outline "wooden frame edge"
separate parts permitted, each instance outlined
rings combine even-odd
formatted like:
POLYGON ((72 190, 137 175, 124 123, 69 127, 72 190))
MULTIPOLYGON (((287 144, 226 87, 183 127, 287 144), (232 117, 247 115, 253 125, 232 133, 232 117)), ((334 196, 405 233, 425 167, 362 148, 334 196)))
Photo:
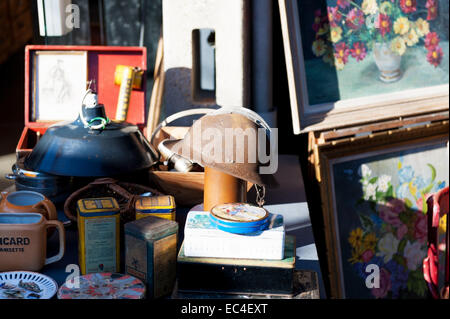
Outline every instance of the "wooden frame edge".
POLYGON ((337 239, 335 225, 333 198, 331 190, 331 173, 330 161, 337 158, 341 158, 353 154, 384 149, 387 145, 391 148, 435 140, 442 138, 449 138, 449 121, 445 120, 437 123, 433 123, 425 125, 419 127, 407 128, 395 131, 389 131, 359 138, 358 139, 352 138, 337 142, 331 142, 317 146, 318 152, 318 157, 320 164, 319 168, 321 179, 319 183, 322 205, 322 212, 324 220, 323 228, 325 232, 326 245, 327 249, 326 254, 328 261, 328 266, 330 285, 331 298, 343 298, 342 290, 343 286, 340 275, 341 271, 339 258, 337 250, 337 239))

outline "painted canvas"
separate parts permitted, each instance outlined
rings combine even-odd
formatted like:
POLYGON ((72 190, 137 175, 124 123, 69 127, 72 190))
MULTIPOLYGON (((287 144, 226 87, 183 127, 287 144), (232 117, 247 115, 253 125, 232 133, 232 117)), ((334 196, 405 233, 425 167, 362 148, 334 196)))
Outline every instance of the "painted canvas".
MULTIPOLYGON (((426 218, 427 209, 426 202, 427 195, 444 188, 449 182, 448 140, 436 140, 425 144, 363 154, 336 159, 330 161, 332 176, 332 188, 334 199, 334 211, 337 233, 343 297, 349 298, 420 298, 425 296, 427 290, 422 271, 422 261, 426 254, 427 223, 426 218), (374 265, 378 270, 377 286, 367 285, 367 277, 373 273, 374 265)), ((444 231, 445 223, 440 228, 444 231)), ((369 282, 374 283, 371 277, 369 282)))
POLYGON ((298 0, 298 7, 304 62, 304 69, 307 85, 308 105, 312 107, 343 100, 446 84, 449 82, 449 55, 448 0, 298 0))
POLYGON ((278 0, 279 6, 291 106, 292 121, 294 133, 325 130, 376 122, 383 120, 434 112, 444 112, 448 110, 449 80, 449 31, 448 22, 449 2, 445 0, 278 0))

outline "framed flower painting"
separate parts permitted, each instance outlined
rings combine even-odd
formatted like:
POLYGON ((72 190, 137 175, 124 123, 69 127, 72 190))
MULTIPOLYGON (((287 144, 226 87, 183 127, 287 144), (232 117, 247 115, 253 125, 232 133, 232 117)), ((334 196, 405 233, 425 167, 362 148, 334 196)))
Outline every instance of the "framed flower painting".
POLYGON ((294 131, 297 134, 305 131, 330 129, 444 110, 448 109, 449 77, 449 30, 448 26, 449 2, 445 0, 279 0, 280 11, 294 131))
MULTIPOLYGON (((443 124, 430 125, 375 135, 370 138, 362 138, 319 146, 321 185, 321 195, 324 218, 327 249, 327 255, 332 297, 339 298, 422 298, 426 296, 427 288, 423 274, 422 265, 427 249, 427 209, 426 200, 430 194, 435 193, 449 184, 448 121, 443 124)), ((441 230, 445 233, 445 222, 441 230)))

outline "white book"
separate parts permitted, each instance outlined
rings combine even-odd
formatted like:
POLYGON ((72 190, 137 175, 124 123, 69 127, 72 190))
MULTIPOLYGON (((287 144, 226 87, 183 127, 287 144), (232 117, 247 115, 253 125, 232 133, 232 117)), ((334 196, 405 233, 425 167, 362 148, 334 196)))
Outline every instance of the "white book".
POLYGON ((216 228, 211 222, 209 216, 209 212, 201 211, 190 211, 187 217, 184 232, 184 254, 188 257, 236 258, 282 260, 284 257, 285 230, 282 215, 270 215, 268 229, 248 234, 236 234, 223 231, 216 228))

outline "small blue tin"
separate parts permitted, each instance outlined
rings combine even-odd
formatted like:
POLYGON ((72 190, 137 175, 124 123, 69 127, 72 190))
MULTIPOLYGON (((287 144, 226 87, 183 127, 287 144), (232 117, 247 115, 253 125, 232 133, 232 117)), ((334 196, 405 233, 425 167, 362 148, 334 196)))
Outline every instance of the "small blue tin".
POLYGON ((221 230, 232 233, 241 234, 247 234, 267 229, 269 222, 269 212, 263 208, 245 203, 230 203, 226 204, 215 205, 211 210, 209 215, 210 217, 211 223, 221 230))

